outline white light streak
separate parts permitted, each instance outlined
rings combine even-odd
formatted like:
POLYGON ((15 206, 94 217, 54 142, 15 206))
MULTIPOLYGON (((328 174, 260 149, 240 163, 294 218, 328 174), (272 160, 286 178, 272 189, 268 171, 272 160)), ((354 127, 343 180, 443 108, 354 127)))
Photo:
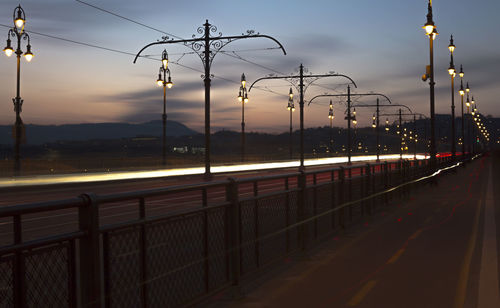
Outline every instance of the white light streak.
MULTIPOLYGON (((0 179, 0 188, 11 187, 17 187, 37 185, 68 184, 113 181, 120 180, 149 179, 185 175, 202 175, 205 171, 203 167, 190 168, 168 169, 149 171, 108 172, 80 174, 60 175, 46 175, 0 179)), ((211 171, 215 174, 221 173, 253 171, 297 167, 300 165, 300 161, 287 161, 283 162, 263 163, 235 165, 212 166, 211 171)), ((327 158, 309 159, 304 161, 304 166, 316 166, 332 164, 347 163, 348 157, 331 157, 327 158)), ((368 156, 351 156, 351 162, 376 161, 376 155, 370 155, 368 156)), ((396 160, 400 158, 399 154, 394 154, 390 155, 381 155, 379 160, 396 160)), ((413 159, 415 156, 405 154, 402 159, 413 159)), ((416 155, 417 159, 426 159, 430 156, 420 155, 416 155)))

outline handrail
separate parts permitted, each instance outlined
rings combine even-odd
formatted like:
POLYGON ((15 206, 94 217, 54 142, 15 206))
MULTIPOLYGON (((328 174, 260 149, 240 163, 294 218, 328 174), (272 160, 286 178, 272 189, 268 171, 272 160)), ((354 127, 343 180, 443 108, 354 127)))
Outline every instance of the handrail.
POLYGON ((30 203, 5 206, 0 208, 0 218, 5 217, 12 216, 29 214, 48 211, 52 211, 64 209, 85 206, 85 201, 81 198, 77 197, 69 199, 30 203))

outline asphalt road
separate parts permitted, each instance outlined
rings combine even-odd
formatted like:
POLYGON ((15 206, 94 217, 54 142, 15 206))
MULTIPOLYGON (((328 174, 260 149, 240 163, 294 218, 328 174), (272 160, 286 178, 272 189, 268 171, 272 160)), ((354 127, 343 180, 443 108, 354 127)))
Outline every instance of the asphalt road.
MULTIPOLYGON (((19 204, 53 200, 57 200, 75 197, 83 193, 92 192, 98 194, 109 194, 159 188, 171 186, 184 185, 205 182, 203 175, 191 175, 189 176, 175 176, 147 179, 116 181, 92 182, 87 183, 46 185, 14 187, 0 188, 0 206, 19 204)), ((215 174, 213 176, 212 181, 223 180, 229 177, 238 178, 243 178, 272 175, 296 172, 298 168, 285 168, 281 169, 273 169, 261 171, 255 171, 215 174)), ((332 164, 319 166, 307 167, 307 171, 332 168, 336 168, 344 164, 332 164)), ((361 163, 353 163, 353 166, 361 165, 365 165, 366 161, 361 163)))
POLYGON ((228 299, 227 293, 215 296, 208 305, 216 307, 416 307, 500 307, 499 269, 500 225, 500 152, 492 156, 479 159, 454 173, 440 175, 436 186, 426 185, 413 192, 409 200, 396 202, 366 220, 357 227, 345 230, 343 234, 334 234, 331 239, 305 257, 294 261, 283 269, 268 275, 266 279, 247 284, 244 288, 244 297, 238 300, 228 299))
MULTIPOLYGON (((83 193, 88 192, 99 194, 110 194, 159 188, 189 184, 195 184, 203 181, 202 176, 182 176, 132 181, 93 183, 66 186, 62 185, 39 187, 25 187, 9 190, 5 190, 1 193, 0 206, 4 206, 28 203, 74 198, 83 193)), ((76 208, 67 209, 26 215, 22 216, 23 234, 23 240, 26 241, 78 230, 78 212, 76 208)), ((177 210, 200 208, 203 204, 201 190, 188 192, 175 193, 154 197, 150 197, 145 200, 147 217, 157 216, 177 210)), ((100 226, 133 220, 139 218, 139 200, 137 199, 99 205, 100 226)), ((213 181, 223 180, 229 177, 244 178, 295 172, 295 169, 273 170, 262 172, 246 172, 215 175, 213 181)), ((11 217, 0 218, 0 245, 13 244, 13 221, 11 217)), ((258 182, 258 194, 285 190, 283 178, 258 182)), ((220 186, 207 190, 207 200, 209 205, 224 202, 226 198, 225 188, 220 186)), ((239 185, 239 198, 254 195, 254 186, 250 183, 239 185)), ((320 183, 332 180, 329 172, 316 176, 316 182, 320 183)), ((293 176, 289 181, 289 189, 297 186, 297 179, 293 176)), ((352 170, 352 177, 359 176, 360 171, 359 167, 352 170)), ((323 170, 329 167, 311 167, 307 170, 323 170)), ((313 176, 309 175, 307 180, 309 184, 313 184, 313 176)), ((375 171, 380 173, 380 167, 375 171)))

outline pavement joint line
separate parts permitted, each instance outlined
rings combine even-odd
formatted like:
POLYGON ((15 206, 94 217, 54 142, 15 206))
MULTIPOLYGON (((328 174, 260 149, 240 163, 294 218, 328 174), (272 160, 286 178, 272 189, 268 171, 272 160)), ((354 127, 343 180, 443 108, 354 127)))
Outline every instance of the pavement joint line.
POLYGON ((386 263, 386 264, 390 264, 395 263, 404 252, 405 250, 405 248, 402 248, 398 250, 386 263))
POLYGON ((477 308, 490 307, 500 307, 500 300, 498 274, 498 260, 496 231, 495 216, 495 210, 493 196, 493 182, 492 168, 490 168, 489 179, 486 193, 483 230, 481 265, 479 275, 478 302, 477 308))
POLYGON ((417 230, 412 236, 411 235, 409 239, 412 240, 416 239, 422 232, 424 230, 421 229, 417 230))
POLYGON ((366 296, 373 288, 376 285, 377 281, 373 280, 369 280, 351 299, 347 304, 349 306, 355 306, 362 302, 362 301, 366 296))
POLYGON ((466 298, 467 284, 469 277, 471 263, 475 245, 476 245, 477 236, 479 225, 479 221, 481 209, 481 204, 482 200, 479 199, 476 207, 476 211, 473 224, 472 233, 469 239, 465 256, 460 270, 455 299, 454 308, 460 308, 464 307, 465 299, 466 298))

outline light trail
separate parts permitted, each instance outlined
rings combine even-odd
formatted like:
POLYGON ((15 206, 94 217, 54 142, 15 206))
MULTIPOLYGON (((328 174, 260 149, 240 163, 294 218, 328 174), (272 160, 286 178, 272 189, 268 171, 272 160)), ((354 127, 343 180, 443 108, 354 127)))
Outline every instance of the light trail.
MULTIPOLYGON (((122 180, 149 179, 187 175, 203 175, 206 170, 202 167, 196 167, 192 168, 166 169, 151 171, 106 172, 96 173, 61 175, 46 175, 0 179, 0 188, 19 187, 39 185, 63 184, 69 184, 113 181, 122 180)), ((299 167, 300 161, 286 161, 284 162, 263 163, 236 165, 212 166, 212 172, 213 174, 223 173, 264 170, 299 167)), ((316 166, 332 164, 347 163, 348 157, 332 157, 328 158, 309 159, 304 162, 305 166, 316 166)), ((376 161, 376 155, 369 155, 367 156, 353 156, 351 162, 376 161)), ((396 160, 400 157, 399 153, 389 155, 381 155, 380 160, 396 160)), ((405 154, 402 159, 413 159, 415 155, 405 154)), ((417 155, 417 159, 427 159, 429 156, 421 155, 417 155)))

